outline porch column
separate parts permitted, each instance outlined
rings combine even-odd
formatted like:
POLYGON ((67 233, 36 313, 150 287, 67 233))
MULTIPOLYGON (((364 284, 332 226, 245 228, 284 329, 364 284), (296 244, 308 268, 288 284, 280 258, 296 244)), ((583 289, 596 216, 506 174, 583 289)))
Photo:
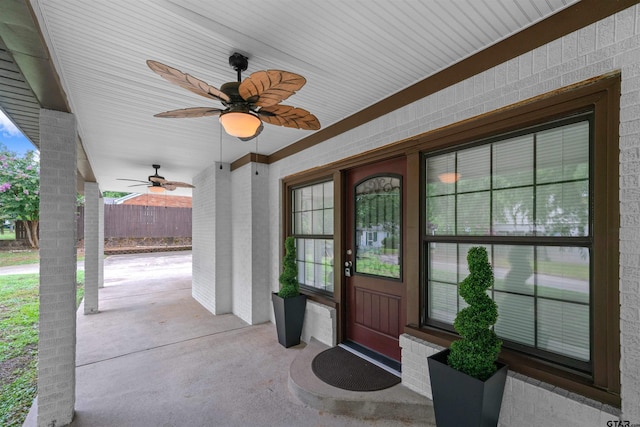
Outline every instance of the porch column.
POLYGON ((99 254, 100 228, 100 212, 102 205, 102 201, 98 184, 93 182, 85 182, 84 187, 85 204, 84 217, 84 247, 85 255, 84 268, 85 272, 84 289, 84 314, 91 314, 98 313, 99 309, 99 266, 101 258, 99 254))
POLYGON ((98 208, 98 287, 103 289, 104 285, 104 199, 100 193, 99 197, 98 208))
POLYGON ((270 246, 270 233, 279 233, 279 228, 270 222, 269 211, 268 165, 260 163, 250 163, 233 171, 231 191, 232 195, 232 223, 233 243, 232 247, 233 271, 233 313, 251 325, 269 321, 272 310, 271 300, 270 267, 270 252, 279 248, 270 246))
POLYGON ((214 314, 230 313, 232 309, 231 256, 232 252, 231 213, 231 174, 229 164, 216 163, 194 177, 193 183, 195 187, 192 194, 192 296, 208 310, 214 314))
POLYGON ((39 117, 40 135, 40 273, 38 385, 37 426, 60 426, 70 424, 74 415, 75 393, 76 305, 76 141, 77 136, 75 119, 72 114, 42 109, 39 117))

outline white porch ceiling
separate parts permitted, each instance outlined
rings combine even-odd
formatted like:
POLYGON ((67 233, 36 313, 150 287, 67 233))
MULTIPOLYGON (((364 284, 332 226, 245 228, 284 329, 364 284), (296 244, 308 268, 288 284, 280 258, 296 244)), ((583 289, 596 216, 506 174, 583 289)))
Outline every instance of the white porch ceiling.
MULTIPOLYGON (((220 126, 216 117, 189 119, 163 119, 152 117, 157 112, 195 106, 221 106, 217 102, 198 96, 165 81, 150 70, 144 61, 153 59, 195 76, 216 87, 236 79, 236 73, 228 64, 228 56, 237 51, 249 57, 249 68, 243 76, 262 69, 282 69, 304 75, 307 85, 283 103, 306 109, 317 116, 323 129, 573 4, 576 0, 397 0, 273 0, 269 1, 131 0, 30 0, 72 111, 78 122, 78 129, 95 176, 102 190, 131 191, 127 183, 116 178, 144 179, 153 173, 152 163, 162 164, 160 174, 171 180, 190 182, 195 174, 217 161, 230 162, 256 150, 256 141, 242 142, 223 133, 221 156, 219 146, 220 126)), ((267 125, 258 139, 257 152, 268 155, 307 136, 313 132, 267 125)), ((173 194, 189 194, 190 190, 179 190, 173 194)))

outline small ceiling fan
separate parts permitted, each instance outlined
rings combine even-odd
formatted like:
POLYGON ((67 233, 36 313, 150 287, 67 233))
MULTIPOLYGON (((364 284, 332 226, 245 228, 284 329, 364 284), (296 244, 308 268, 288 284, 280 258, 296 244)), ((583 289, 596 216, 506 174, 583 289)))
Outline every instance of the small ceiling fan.
POLYGON ((168 181, 162 176, 158 175, 158 169, 162 166, 153 163, 152 167, 155 168, 155 174, 148 176, 148 181, 139 180, 131 179, 117 179, 119 180, 139 182, 141 184, 135 184, 128 187, 142 186, 144 185, 149 187, 149 190, 153 192, 162 192, 164 188, 164 190, 173 191, 178 187, 189 188, 196 188, 192 185, 187 183, 175 181, 168 181))
POLYGON ((292 95, 306 83, 306 78, 294 73, 280 70, 266 70, 254 72, 242 81, 241 74, 248 66, 248 58, 236 52, 229 59, 229 63, 237 73, 237 82, 226 82, 218 89, 195 77, 153 60, 146 60, 150 69, 168 81, 201 96, 220 101, 225 108, 196 107, 174 110, 156 114, 155 117, 172 118, 186 118, 218 115, 221 124, 227 133, 244 141, 251 140, 260 134, 263 129, 263 123, 307 130, 320 130, 320 123, 314 115, 304 109, 279 104, 292 95))

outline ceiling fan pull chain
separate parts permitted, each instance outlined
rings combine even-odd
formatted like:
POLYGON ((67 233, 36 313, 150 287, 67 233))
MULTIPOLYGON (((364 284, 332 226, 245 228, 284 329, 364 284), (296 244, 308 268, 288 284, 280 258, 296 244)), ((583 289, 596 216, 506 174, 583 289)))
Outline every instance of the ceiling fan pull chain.
POLYGON ((219 136, 219 152, 220 150, 219 157, 220 164, 219 169, 221 170, 223 169, 222 160, 222 126, 219 126, 219 131, 220 129, 219 136))
POLYGON ((259 175, 258 170, 258 137, 256 136, 255 140, 256 150, 255 148, 256 160, 256 168, 255 175, 259 175))

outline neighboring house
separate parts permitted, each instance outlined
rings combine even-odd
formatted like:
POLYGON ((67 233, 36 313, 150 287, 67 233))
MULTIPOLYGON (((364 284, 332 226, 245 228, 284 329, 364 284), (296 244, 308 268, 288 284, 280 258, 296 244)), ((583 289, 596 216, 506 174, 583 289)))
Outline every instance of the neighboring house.
POLYGON ((184 196, 178 196, 148 193, 146 194, 141 194, 133 193, 115 200, 114 199, 114 204, 134 205, 155 206, 187 208, 192 208, 192 197, 184 196))
MULTIPOLYGON (((602 426, 612 418, 640 424, 640 266, 640 6, 630 1, 627 7, 576 27, 573 17, 561 25, 548 20, 535 32, 524 30, 530 49, 508 39, 502 46, 510 52, 481 51, 411 89, 422 95, 412 102, 397 101, 395 110, 380 116, 368 109, 346 129, 305 144, 295 144, 276 156, 246 156, 230 165, 213 162, 193 177, 193 297, 214 314, 233 313, 251 325, 274 319, 269 294, 277 288, 283 235, 296 236, 302 291, 309 296, 302 340, 315 338, 330 346, 351 339, 402 363, 402 384, 431 398, 426 357, 456 339, 451 322, 460 307, 456 285, 466 274, 465 251, 474 244, 489 247, 496 272, 496 283, 491 293, 501 310, 496 330, 505 343, 501 356, 512 370, 503 404, 501 426, 554 425, 602 426), (382 246, 381 223, 399 228, 399 249, 360 261, 354 258, 360 245, 382 246), (354 218, 365 208, 371 220, 363 227, 354 218), (401 202, 392 204, 377 199, 395 193, 401 202), (532 233, 523 232, 526 224, 544 225, 532 233), (351 261, 356 274, 346 275, 343 266, 351 261), (360 194, 359 186, 375 189, 360 194), (468 78, 467 69, 479 70, 468 78), (353 317, 346 308, 356 307, 353 317)), ((54 348, 40 347, 41 374, 52 371, 51 384, 73 383, 73 341, 57 340, 54 348)), ((41 112, 40 134, 55 140, 41 151, 44 172, 48 154, 55 158, 59 133, 73 145, 77 139, 73 116, 48 109, 41 112)), ((58 404, 66 410, 74 390, 58 390, 39 402, 42 416, 58 404)), ((93 217, 99 218, 97 184, 84 187, 93 217)), ((97 306, 97 283, 87 282, 85 307, 97 306)), ((55 307, 71 326, 75 320, 74 307, 55 307)), ((53 213, 43 220, 43 228, 65 222, 53 213)), ((98 251, 86 254, 85 265, 100 258, 98 251)), ((41 324, 41 333, 56 333, 55 325, 41 324)), ((75 263, 57 265, 55 271, 75 270, 75 263)), ((59 232, 54 243, 63 244, 67 234, 59 232)), ((96 236, 100 235, 100 219, 93 221, 96 236)), ((56 196, 57 187, 42 190, 56 196)), ((598 6, 609 7, 615 2, 603 1, 598 6)), ((586 17, 597 10, 581 10, 586 17)))

